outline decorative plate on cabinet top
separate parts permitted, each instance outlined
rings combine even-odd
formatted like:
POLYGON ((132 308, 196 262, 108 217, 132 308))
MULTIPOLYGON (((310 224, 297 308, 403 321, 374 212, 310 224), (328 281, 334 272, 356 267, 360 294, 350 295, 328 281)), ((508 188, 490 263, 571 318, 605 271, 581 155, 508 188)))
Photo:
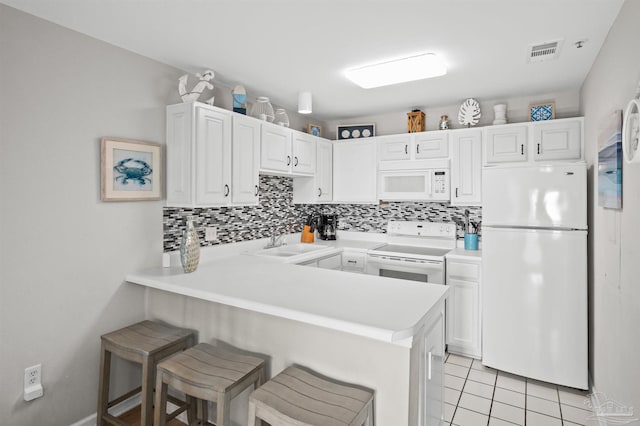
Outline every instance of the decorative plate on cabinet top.
POLYGON ((460 124, 468 127, 475 126, 479 122, 481 115, 480 107, 479 102, 472 98, 469 98, 463 102, 459 110, 458 120, 460 124))

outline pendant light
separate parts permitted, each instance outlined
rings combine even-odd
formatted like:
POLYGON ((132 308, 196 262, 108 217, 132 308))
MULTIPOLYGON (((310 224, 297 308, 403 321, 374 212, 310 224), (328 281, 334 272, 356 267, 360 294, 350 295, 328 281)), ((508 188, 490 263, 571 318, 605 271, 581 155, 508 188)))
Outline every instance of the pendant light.
POLYGON ((311 92, 300 92, 298 100, 298 112, 301 114, 312 114, 312 96, 311 92))

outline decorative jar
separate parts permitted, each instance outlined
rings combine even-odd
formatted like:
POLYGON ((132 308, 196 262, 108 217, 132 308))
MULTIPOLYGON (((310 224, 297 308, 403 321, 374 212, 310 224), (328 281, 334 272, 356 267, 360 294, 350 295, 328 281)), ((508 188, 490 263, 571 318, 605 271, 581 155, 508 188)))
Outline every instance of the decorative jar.
POLYGON ((251 115, 256 118, 270 122, 274 122, 274 111, 268 97, 258 97, 253 105, 251 115))
POLYGON ((180 248, 180 257, 182 266, 185 273, 189 273, 195 271, 198 267, 200 255, 200 242, 194 225, 192 216, 187 216, 187 226, 183 233, 180 248))
POLYGON ((447 115, 442 115, 440 119, 439 128, 441 130, 446 130, 450 128, 449 120, 447 115))
POLYGON ((289 118, 285 110, 281 108, 279 108, 275 110, 275 114, 274 123, 285 127, 289 127, 290 123, 289 118))

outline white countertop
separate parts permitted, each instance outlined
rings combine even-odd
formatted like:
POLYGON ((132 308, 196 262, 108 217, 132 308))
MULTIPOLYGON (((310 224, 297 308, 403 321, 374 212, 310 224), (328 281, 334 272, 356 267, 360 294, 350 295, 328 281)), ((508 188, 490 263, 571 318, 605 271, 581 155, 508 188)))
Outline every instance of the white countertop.
POLYGON ((482 250, 467 250, 459 247, 446 254, 446 258, 454 259, 455 258, 465 260, 475 260, 480 261, 482 257, 482 250))
MULTIPOLYGON (((133 283, 178 294, 285 318, 405 346, 411 346, 412 337, 419 329, 432 308, 444 300, 448 291, 447 286, 417 283, 408 281, 332 270, 328 270, 283 263, 269 257, 244 254, 234 254, 202 263, 194 273, 185 274, 179 266, 151 269, 127 275, 126 280, 133 283)), ((331 252, 339 253, 338 248, 353 247, 345 239, 333 241, 319 241, 320 245, 332 243, 334 250, 321 250, 327 254, 331 252)), ((376 247, 377 241, 360 241, 355 245, 362 249, 376 247)))

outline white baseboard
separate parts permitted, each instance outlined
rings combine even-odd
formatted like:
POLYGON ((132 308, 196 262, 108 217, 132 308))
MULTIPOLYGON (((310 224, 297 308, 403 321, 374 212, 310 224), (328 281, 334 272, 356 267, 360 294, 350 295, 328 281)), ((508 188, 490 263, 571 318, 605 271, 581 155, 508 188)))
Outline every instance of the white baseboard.
MULTIPOLYGON (((109 410, 111 414, 115 416, 119 416, 125 413, 130 410, 136 406, 141 404, 141 395, 137 394, 116 405, 109 410)), ((82 419, 70 425, 71 426, 95 426, 97 421, 97 413, 94 413, 89 416, 82 419)))

